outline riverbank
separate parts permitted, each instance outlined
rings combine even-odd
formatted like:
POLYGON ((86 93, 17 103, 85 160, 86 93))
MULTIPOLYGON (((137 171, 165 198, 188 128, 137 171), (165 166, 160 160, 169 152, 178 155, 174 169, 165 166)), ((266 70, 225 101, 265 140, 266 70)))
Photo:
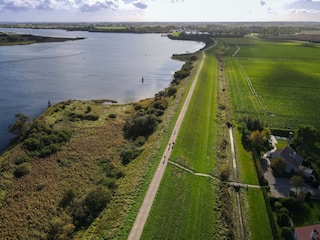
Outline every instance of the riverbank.
POLYGON ((24 34, 8 33, 0 32, 0 46, 4 46, 21 45, 49 42, 61 42, 78 40, 82 40, 85 38, 64 38, 39 36, 28 34, 24 34))
POLYGON ((136 201, 137 196, 157 157, 159 147, 161 147, 167 129, 176 113, 185 88, 189 82, 184 79, 180 84, 160 92, 152 98, 129 104, 105 104, 100 101, 90 101, 72 100, 61 102, 50 107, 32 122, 39 124, 44 130, 36 134, 41 134, 41 139, 51 140, 60 135, 66 130, 71 133, 71 138, 55 153, 45 157, 41 157, 46 151, 46 146, 31 153, 24 149, 29 146, 33 151, 33 145, 26 144, 26 140, 12 144, 0 157, 1 177, 3 183, 0 187, 0 214, 3 218, 0 227, 2 231, 2 236, 10 238, 25 237, 32 239, 39 238, 71 236, 75 233, 80 239, 82 235, 98 236, 119 234, 130 209, 136 201), (152 135, 147 141, 140 139, 134 143, 125 139, 122 133, 126 121, 134 115, 142 111, 159 115, 163 113, 161 106, 166 103, 168 107, 164 113, 156 134, 152 135), (94 194, 107 197, 110 202, 94 226, 84 233, 81 229, 87 229, 96 216, 89 216, 86 212, 86 204, 94 194), (130 155, 136 151, 132 149, 138 149, 141 153, 138 159, 129 164, 122 163, 124 156, 130 155), (96 226, 103 226, 104 231, 97 231, 96 226), (117 217, 110 219, 110 212, 117 217), (43 136, 42 132, 47 132, 49 136, 43 136), (20 169, 25 166, 24 171, 20 173, 20 169), (110 194, 115 197, 110 198, 110 194))

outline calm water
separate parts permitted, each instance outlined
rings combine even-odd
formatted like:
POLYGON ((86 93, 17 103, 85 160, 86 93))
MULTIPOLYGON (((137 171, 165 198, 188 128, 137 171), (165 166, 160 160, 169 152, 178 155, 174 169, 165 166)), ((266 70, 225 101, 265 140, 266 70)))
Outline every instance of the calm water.
POLYGON ((39 115, 47 106, 48 99, 53 104, 62 101, 72 99, 112 99, 121 103, 130 102, 149 97, 169 86, 175 71, 181 68, 183 62, 171 60, 172 54, 177 53, 194 52, 203 47, 203 43, 187 41, 174 41, 156 34, 121 34, 105 33, 71 32, 60 30, 0 29, 0 32, 8 32, 29 33, 34 35, 66 37, 85 37, 85 40, 70 41, 61 43, 44 43, 21 46, 0 47, 0 152, 7 145, 12 137, 7 131, 7 127, 15 121, 14 115, 20 112, 33 118, 39 115), (143 76, 144 83, 140 82, 143 76))

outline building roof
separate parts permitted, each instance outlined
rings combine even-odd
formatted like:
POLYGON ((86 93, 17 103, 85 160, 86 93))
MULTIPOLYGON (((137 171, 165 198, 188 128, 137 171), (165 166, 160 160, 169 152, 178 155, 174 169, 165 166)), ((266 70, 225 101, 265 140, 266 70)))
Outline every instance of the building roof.
POLYGON ((274 152, 278 155, 278 154, 284 159, 286 163, 291 165, 297 169, 300 167, 303 161, 303 158, 298 154, 291 148, 287 146, 286 147, 282 149, 278 149, 274 152))
POLYGON ((317 225, 312 225, 301 227, 295 228, 295 240, 320 240, 320 224, 315 224, 317 225))

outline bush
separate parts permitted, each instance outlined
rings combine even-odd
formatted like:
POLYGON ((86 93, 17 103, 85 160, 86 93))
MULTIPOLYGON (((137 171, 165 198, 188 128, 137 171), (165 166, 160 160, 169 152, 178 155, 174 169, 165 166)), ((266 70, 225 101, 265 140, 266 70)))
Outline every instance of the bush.
POLYGON ((71 135, 70 133, 64 130, 53 130, 50 126, 43 122, 36 120, 31 125, 30 129, 28 129, 25 141, 22 143, 22 147, 29 152, 28 155, 44 158, 50 155, 57 152, 60 148, 62 144, 66 142, 70 139, 71 135))
POLYGON ((144 136, 141 136, 137 137, 137 138, 134 143, 135 145, 140 147, 144 145, 146 141, 146 138, 144 136))
POLYGON ((134 106, 134 108, 137 112, 138 111, 142 109, 142 105, 138 103, 137 102, 134 106))
POLYGON ((167 101, 162 99, 163 100, 156 100, 156 101, 152 103, 152 107, 156 109, 164 110, 168 107, 168 103, 167 101))
POLYGON ((128 146, 130 147, 123 148, 123 149, 120 154, 120 155, 122 162, 123 165, 127 165, 130 161, 134 159, 138 156, 139 156, 142 151, 143 150, 134 146, 128 146))
POLYGON ((96 217, 106 206, 106 204, 110 202, 112 195, 109 189, 105 187, 101 186, 98 186, 87 195, 84 201, 84 206, 87 208, 90 213, 96 217))
POLYGON ((65 192, 62 198, 62 199, 59 204, 60 207, 64 208, 70 204, 74 199, 76 197, 76 193, 75 189, 69 189, 69 190, 65 192))
POLYGON ((229 165, 225 164, 224 164, 221 169, 220 175, 220 179, 223 181, 229 180, 228 179, 230 175, 230 170, 229 165))
POLYGON ((177 88, 175 87, 171 87, 173 86, 169 87, 167 91, 168 93, 168 95, 169 97, 177 93, 177 88))
POLYGON ((21 177, 30 172, 31 168, 31 164, 29 162, 26 162, 19 164, 16 168, 14 172, 15 177, 19 177, 17 178, 21 177))
POLYGON ((149 136, 154 132, 156 128, 159 123, 159 119, 155 116, 151 114, 147 114, 149 115, 139 116, 134 116, 134 117, 127 120, 123 129, 124 133, 124 137, 127 139, 135 140, 138 136, 143 136, 147 138, 149 136))
POLYGON ((15 159, 15 164, 18 165, 25 162, 30 162, 31 158, 27 155, 23 154, 19 156, 18 156, 16 160, 15 159))
POLYGON ((282 227, 281 230, 281 237, 282 235, 283 239, 288 240, 292 240, 293 238, 293 233, 291 229, 292 228, 286 227, 282 227))
POLYGON ((277 211, 281 209, 282 208, 282 204, 278 201, 277 200, 274 204, 274 210, 277 211))
POLYGON ((72 216, 73 214, 74 224, 76 225, 77 229, 79 229, 83 227, 88 227, 111 200, 112 194, 110 190, 107 187, 99 185, 85 196, 86 197, 82 200, 75 201, 75 203, 73 207, 72 216))
POLYGON ((90 106, 88 106, 86 111, 84 112, 87 113, 91 112, 91 110, 92 110, 90 106))
POLYGON ((289 210, 287 208, 283 207, 281 209, 280 207, 279 214, 283 213, 288 214, 289 214, 289 210))
POLYGON ((282 212, 279 216, 278 221, 280 227, 289 227, 291 226, 290 219, 288 215, 289 214, 283 213, 282 212))
POLYGON ((70 113, 69 116, 70 117, 72 121, 81 120, 95 121, 99 119, 99 116, 95 115, 80 114, 74 113, 70 113))
POLYGON ((115 114, 109 114, 109 116, 107 117, 114 119, 118 116, 115 114))

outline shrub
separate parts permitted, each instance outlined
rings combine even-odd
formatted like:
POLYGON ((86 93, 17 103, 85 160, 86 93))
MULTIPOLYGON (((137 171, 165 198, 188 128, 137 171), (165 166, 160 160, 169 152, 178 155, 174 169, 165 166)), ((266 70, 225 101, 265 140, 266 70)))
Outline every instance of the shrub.
POLYGON ((134 143, 136 145, 140 147, 144 145, 146 141, 146 138, 144 136, 140 136, 138 137, 137 137, 134 143))
POLYGON ((14 172, 15 177, 19 177, 17 178, 21 177, 30 172, 31 168, 31 164, 29 162, 26 162, 19 164, 16 168, 14 172))
POLYGON ((137 102, 134 106, 134 108, 137 112, 138 111, 142 109, 142 105, 138 103, 137 102))
POLYGON ((281 209, 280 207, 279 214, 283 213, 288 214, 289 214, 289 210, 287 208, 283 207, 281 209))
POLYGON ((91 106, 87 106, 87 108, 85 112, 86 113, 87 113, 91 112, 92 108, 91 110, 91 106))
POLYGON ((73 214, 74 224, 76 225, 77 229, 79 229, 83 227, 88 227, 111 200, 112 194, 110 190, 107 187, 99 185, 87 194, 83 200, 81 200, 75 201, 75 203, 73 207, 72 216, 73 214))
POLYGON ((109 116, 107 117, 114 119, 118 116, 115 114, 111 114, 113 113, 109 114, 109 116))
POLYGON ((171 87, 173 86, 169 87, 167 91, 168 93, 168 95, 169 97, 177 93, 177 88, 175 87, 171 87))
POLYGON ((149 115, 140 116, 136 116, 127 120, 123 129, 124 133, 124 137, 127 139, 135 140, 137 137, 142 136, 147 137, 151 135, 155 130, 158 124, 159 124, 159 120, 156 116, 148 114, 149 115))
POLYGON ((76 197, 76 193, 75 189, 70 189, 66 191, 63 196, 59 204, 60 207, 64 208, 70 204, 74 199, 76 197))
POLYGON ((190 61, 196 61, 197 60, 197 56, 193 55, 190 57, 190 61))
POLYGON ((25 162, 30 162, 31 158, 27 155, 25 154, 21 154, 23 155, 18 156, 16 160, 15 159, 15 164, 18 165, 25 162))
POLYGON ((288 215, 289 214, 283 213, 282 212, 279 216, 278 222, 280 227, 289 227, 291 226, 290 219, 288 215))
POLYGON ((71 222, 72 218, 70 216, 64 215, 60 218, 61 217, 54 217, 50 222, 50 228, 48 234, 48 238, 49 240, 58 239, 64 239, 66 240, 73 239, 73 236, 75 227, 71 222))
POLYGON ((282 235, 283 239, 288 240, 292 240, 293 238, 293 233, 291 228, 289 227, 282 227, 281 230, 281 237, 282 235))
POLYGON ((228 179, 230 175, 230 170, 229 165, 225 164, 224 164, 221 169, 220 175, 220 179, 223 181, 229 180, 228 179))
POLYGON ((274 204, 274 210, 277 211, 281 209, 282 208, 282 204, 278 201, 277 200, 274 204))
POLYGON ((120 155, 122 162, 123 165, 127 165, 130 161, 134 159, 138 156, 139 156, 142 151, 141 149, 134 146, 128 146, 130 147, 123 148, 123 149, 120 154, 120 155))
POLYGON ((189 77, 190 71, 180 70, 174 73, 174 78, 177 79, 181 80, 182 79, 186 78, 188 75, 189 77))
POLYGON ((156 109, 165 110, 168 106, 168 102, 166 100, 160 99, 162 100, 156 100, 156 101, 152 103, 152 107, 156 109))
POLYGON ((98 120, 99 118, 99 116, 95 115, 80 114, 74 113, 70 113, 69 116, 71 121, 83 120, 94 121, 98 120))
POLYGON ((106 206, 106 204, 110 202, 112 195, 109 189, 105 187, 101 186, 98 186, 87 195, 84 201, 84 206, 87 208, 90 213, 96 217, 106 206))
POLYGON ((70 139, 71 135, 70 133, 64 130, 53 130, 50 126, 45 123, 39 120, 35 120, 32 124, 30 128, 27 132, 25 141, 23 142, 22 147, 29 152, 28 155, 42 158, 50 155, 57 152, 60 148, 62 144, 66 142, 70 139))

